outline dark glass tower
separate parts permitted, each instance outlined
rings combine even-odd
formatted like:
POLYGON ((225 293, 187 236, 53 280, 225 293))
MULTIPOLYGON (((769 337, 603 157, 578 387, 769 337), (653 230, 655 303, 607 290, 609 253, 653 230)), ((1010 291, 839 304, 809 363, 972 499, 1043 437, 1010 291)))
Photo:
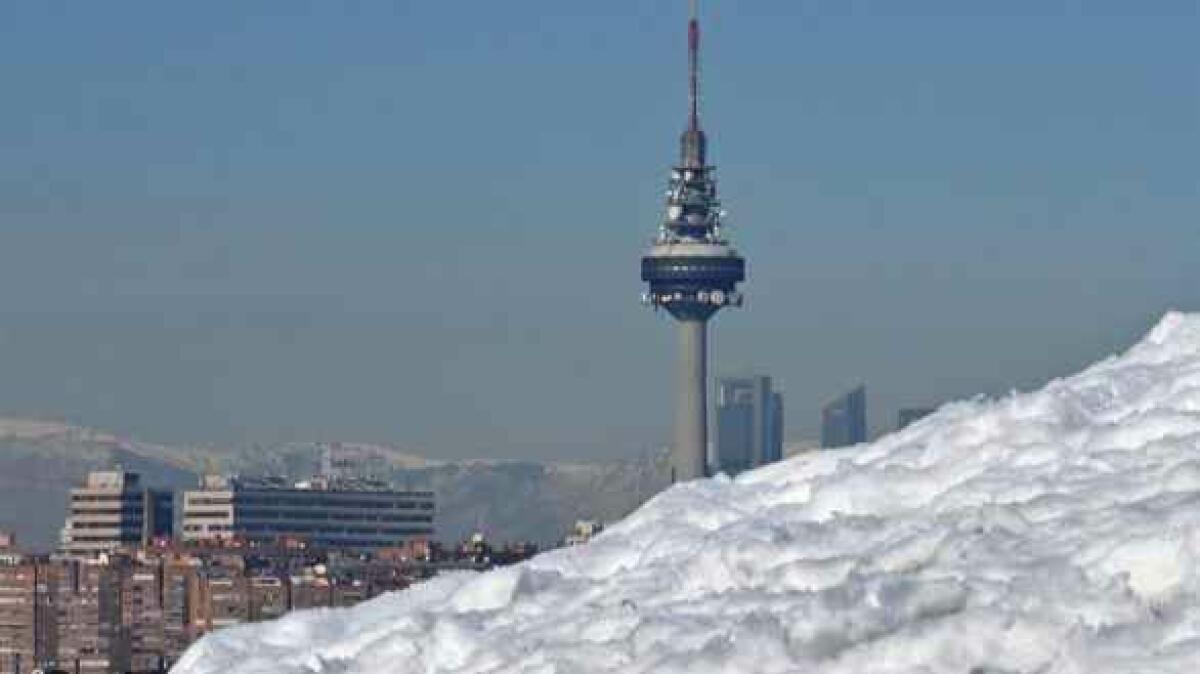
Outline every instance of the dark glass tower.
POLYGON ((741 306, 742 298, 735 287, 745 279, 745 263, 721 233, 722 212, 717 196, 715 168, 707 162, 707 140, 699 121, 699 61, 700 33, 696 4, 693 0, 688 28, 689 108, 686 128, 681 137, 680 162, 672 169, 665 214, 654 243, 641 260, 641 277, 650 287, 643 295, 643 302, 666 310, 678 323, 678 372, 675 429, 672 448, 672 479, 682 481, 705 476, 707 445, 707 320, 724 306, 741 306))
POLYGON ((783 423, 781 394, 773 390, 771 378, 766 376, 728 377, 718 379, 716 407, 716 442, 711 473, 724 472, 732 477, 745 470, 775 462, 782 458, 782 439, 783 423))
POLYGON ((842 447, 867 441, 866 404, 865 385, 861 385, 825 406, 822 412, 822 422, 821 445, 826 448, 842 447))

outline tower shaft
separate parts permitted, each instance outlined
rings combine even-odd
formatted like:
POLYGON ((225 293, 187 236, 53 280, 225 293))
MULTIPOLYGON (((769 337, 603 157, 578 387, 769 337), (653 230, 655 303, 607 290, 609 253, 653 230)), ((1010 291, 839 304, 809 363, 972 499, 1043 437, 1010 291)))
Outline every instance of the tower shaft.
POLYGON ((674 441, 671 450, 672 481, 688 481, 706 476, 707 454, 707 320, 703 318, 689 318, 678 321, 677 370, 677 391, 674 441))

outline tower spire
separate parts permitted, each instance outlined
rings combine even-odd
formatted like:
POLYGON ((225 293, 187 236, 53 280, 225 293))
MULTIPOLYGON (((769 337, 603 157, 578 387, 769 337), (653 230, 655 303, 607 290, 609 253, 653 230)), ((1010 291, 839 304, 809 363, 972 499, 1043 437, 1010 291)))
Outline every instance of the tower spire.
POLYGON ((698 0, 690 0, 689 43, 689 94, 690 112, 688 130, 699 130, 699 61, 700 33, 698 15, 698 0))
POLYGON ((690 17, 688 27, 689 106, 689 116, 686 129, 681 139, 681 165, 690 168, 702 168, 706 166, 706 139, 699 122, 699 66, 700 34, 698 0, 690 0, 690 17))

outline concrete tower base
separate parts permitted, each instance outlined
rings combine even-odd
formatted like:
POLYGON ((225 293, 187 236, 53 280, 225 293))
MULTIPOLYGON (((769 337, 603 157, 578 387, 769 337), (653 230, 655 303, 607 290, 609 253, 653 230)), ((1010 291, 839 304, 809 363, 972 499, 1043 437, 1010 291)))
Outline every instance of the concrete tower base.
POLYGON ((673 482, 686 481, 706 476, 707 453, 707 320, 688 318, 678 321, 678 345, 677 400, 674 439, 671 458, 673 482))

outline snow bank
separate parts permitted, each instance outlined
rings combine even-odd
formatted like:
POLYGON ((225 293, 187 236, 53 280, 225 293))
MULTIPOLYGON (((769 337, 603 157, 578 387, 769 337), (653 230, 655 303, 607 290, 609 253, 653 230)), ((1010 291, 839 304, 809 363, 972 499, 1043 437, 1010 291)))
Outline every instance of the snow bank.
POLYGON ((1135 348, 1034 393, 951 404, 905 430, 869 445, 803 456, 728 480, 719 478, 671 488, 586 546, 544 554, 522 565, 480 575, 456 574, 346 610, 296 613, 274 622, 219 631, 196 643, 174 670, 181 673, 324 672, 817 672, 822 673, 1193 672, 1200 658, 1200 315, 1170 314, 1135 348))

